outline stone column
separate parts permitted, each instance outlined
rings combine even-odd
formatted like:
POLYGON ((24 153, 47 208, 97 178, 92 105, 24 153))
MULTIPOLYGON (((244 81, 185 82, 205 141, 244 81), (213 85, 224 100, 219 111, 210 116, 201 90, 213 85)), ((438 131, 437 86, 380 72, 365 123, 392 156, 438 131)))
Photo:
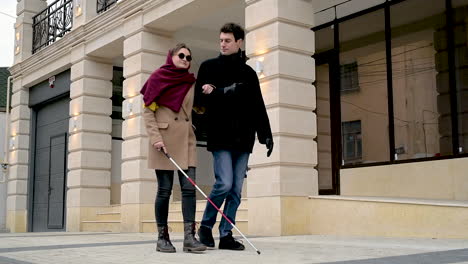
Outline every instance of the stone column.
POLYGON ((84 51, 84 43, 74 47, 71 55, 72 65, 71 69, 70 106, 69 145, 67 187, 67 231, 80 231, 81 221, 86 219, 89 214, 93 215, 97 209, 110 205, 111 134, 112 128, 112 121, 110 116, 112 112, 112 82, 113 67, 110 62, 102 61, 86 57, 84 51))
POLYGON ((141 115, 143 103, 140 93, 141 88, 153 71, 164 64, 168 50, 173 42, 170 37, 157 35, 146 30, 143 26, 143 19, 142 14, 138 13, 126 19, 124 28, 126 38, 124 42, 124 73, 123 96, 125 100, 123 104, 123 115, 124 119, 122 136, 124 140, 122 147, 122 160, 121 217, 122 221, 121 232, 142 232, 142 220, 154 219, 154 202, 157 183, 154 171, 147 168, 148 139, 143 119, 141 115))
POLYGON ((73 21, 73 25, 72 30, 76 29, 82 26, 88 22, 92 19, 97 16, 97 0, 80 0, 78 1, 74 0, 73 21))
POLYGON ((14 64, 20 63, 32 55, 33 25, 33 17, 48 6, 46 0, 18 0, 17 7, 17 16, 15 25, 15 29, 14 64))
POLYGON ((28 201, 27 197, 28 183, 30 123, 30 118, 31 112, 28 105, 29 101, 29 93, 28 89, 23 87, 21 77, 14 78, 12 90, 13 93, 11 103, 12 108, 10 118, 9 140, 4 143, 9 145, 9 161, 7 195, 7 228, 12 232, 24 232, 28 231, 27 222, 28 217, 27 207, 28 201))
MULTIPOLYGON (((11 104, 10 127, 8 141, 4 143, 9 145, 9 161, 7 195, 7 228, 12 232, 27 232, 27 207, 28 201, 27 197, 28 175, 30 123, 29 94, 29 90, 23 86, 21 76, 14 76, 12 91, 13 93, 11 104)), ((19 0, 17 3, 17 16, 15 25, 14 64, 20 63, 32 55, 32 17, 48 6, 45 1, 29 0, 19 0)))
POLYGON ((288 235, 308 233, 309 226, 308 211, 303 206, 307 204, 308 195, 318 195, 317 162, 317 144, 315 140, 317 135, 316 106, 315 87, 311 84, 315 79, 315 62, 310 56, 314 53, 314 35, 310 29, 313 23, 313 8, 311 2, 299 0, 284 1, 280 0, 262 0, 258 1, 246 1, 246 50, 250 65, 255 69, 258 62, 263 65, 263 71, 259 74, 262 91, 270 120, 275 144, 275 148, 271 157, 267 159, 265 146, 257 143, 250 161, 251 171, 248 178, 249 235, 288 235))

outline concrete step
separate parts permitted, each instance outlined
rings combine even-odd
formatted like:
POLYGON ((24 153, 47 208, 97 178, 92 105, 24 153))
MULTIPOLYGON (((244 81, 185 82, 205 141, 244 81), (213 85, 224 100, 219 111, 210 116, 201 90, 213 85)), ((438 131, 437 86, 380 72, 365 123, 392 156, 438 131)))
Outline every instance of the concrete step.
MULTIPOLYGON (((146 220, 142 221, 143 232, 156 233, 156 231, 157 233, 155 220, 146 220)), ((168 226, 170 227, 171 232, 179 233, 183 233, 184 229, 183 225, 183 221, 173 221, 169 220, 168 226)), ((248 233, 248 222, 247 220, 239 219, 241 220, 236 220, 236 225, 246 236, 248 233)), ((217 221, 217 222, 213 228, 213 234, 216 234, 215 235, 219 233, 218 231, 219 221, 217 221)), ((197 219, 195 220, 199 223, 201 219, 197 219)), ((233 233, 237 233, 234 229, 233 233)))
POLYGON ((309 228, 311 234, 329 235, 364 236, 407 237, 436 238, 468 238, 468 201, 438 200, 431 200, 408 198, 378 197, 319 196, 318 196, 309 197, 308 207, 310 223, 309 228))
MULTIPOLYGON (((181 206, 181 201, 179 201, 170 203, 168 219, 169 223, 168 224, 172 231, 176 233, 183 233, 183 218, 181 206)), ((239 207, 236 217, 238 219, 236 225, 244 234, 248 232, 248 198, 243 198, 239 207)), ((142 226, 143 232, 149 232, 153 233, 157 232, 156 229, 155 218, 151 219, 146 219, 142 221, 142 226)), ((206 206, 207 200, 197 200, 196 210, 196 222, 200 223, 206 206)), ((213 229, 213 234, 218 234, 218 229, 219 223, 222 217, 220 214, 218 214, 217 221, 213 229)))
POLYGON ((120 213, 121 211, 121 205, 119 204, 112 204, 114 205, 110 205, 109 208, 111 210, 107 210, 105 211, 118 212, 120 213))
POLYGON ((120 227, 121 223, 120 219, 119 221, 82 221, 81 227, 81 231, 84 232, 120 232, 121 228, 120 227))
MULTIPOLYGON (((175 202, 171 202, 169 207, 169 211, 176 210, 181 210, 181 201, 177 201, 175 202)), ((207 202, 206 200, 197 200, 196 206, 197 210, 204 210, 206 206, 207 202)), ((243 198, 241 199, 241 203, 239 206, 239 210, 244 209, 248 209, 248 200, 247 198, 243 198)), ((224 204, 219 208, 223 209, 224 204)))
POLYGON ((120 212, 98 212, 96 215, 96 219, 94 220, 101 221, 119 221, 121 220, 121 216, 120 212))
MULTIPOLYGON (((174 211, 170 211, 168 217, 169 221, 179 221, 183 220, 183 217, 182 210, 172 210, 174 211)), ((237 211, 236 218, 239 219, 248 219, 248 210, 246 209, 240 209, 237 211)), ((204 211, 200 210, 198 210, 197 209, 195 218, 201 220, 203 216, 204 211)), ((218 213, 218 215, 217 219, 219 220, 222 218, 221 214, 218 213)), ((150 220, 152 219, 147 219, 150 220)))

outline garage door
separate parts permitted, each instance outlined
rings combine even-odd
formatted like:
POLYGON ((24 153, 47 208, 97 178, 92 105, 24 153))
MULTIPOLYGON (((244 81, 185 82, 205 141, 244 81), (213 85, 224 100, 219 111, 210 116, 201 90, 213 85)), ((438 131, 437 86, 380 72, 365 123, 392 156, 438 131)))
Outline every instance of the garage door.
POLYGON ((36 114, 34 159, 33 207, 32 227, 34 232, 55 231, 65 230, 65 205, 66 183, 66 166, 69 111, 69 98, 67 97, 50 102, 35 110, 36 114))

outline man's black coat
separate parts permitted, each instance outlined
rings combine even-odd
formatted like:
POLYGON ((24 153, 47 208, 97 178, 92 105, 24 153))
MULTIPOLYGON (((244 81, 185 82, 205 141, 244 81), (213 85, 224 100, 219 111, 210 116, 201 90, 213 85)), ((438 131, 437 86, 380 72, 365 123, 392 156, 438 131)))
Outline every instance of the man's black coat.
POLYGON ((195 88, 195 107, 205 107, 205 111, 207 126, 207 149, 210 151, 223 149, 226 150, 233 150, 252 153, 256 132, 260 143, 265 144, 267 138, 272 139, 272 135, 269 121, 264 102, 262 96, 258 78, 255 71, 251 67, 247 65, 241 51, 237 53, 225 56, 221 55, 216 58, 210 59, 203 62, 200 67, 195 88), (207 95, 202 93, 202 86, 205 84, 210 84, 216 87, 211 94, 207 95), (227 86, 231 86, 231 90, 225 91, 227 86), (231 85, 236 86, 233 90, 231 85))

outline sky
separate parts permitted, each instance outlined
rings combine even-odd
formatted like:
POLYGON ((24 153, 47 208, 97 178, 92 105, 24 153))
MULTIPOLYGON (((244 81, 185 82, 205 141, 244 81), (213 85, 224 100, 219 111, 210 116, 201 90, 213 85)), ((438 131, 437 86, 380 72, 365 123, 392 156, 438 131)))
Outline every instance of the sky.
POLYGON ((17 0, 0 0, 0 37, 0 67, 8 67, 12 66, 13 62, 14 50, 14 24, 16 21, 16 8, 17 0))
MULTIPOLYGON (((9 67, 13 65, 14 49, 14 25, 16 21, 16 8, 17 0, 0 0, 0 63, 0 67, 9 67)), ((49 4, 55 1, 53 0, 47 0, 46 2, 49 4)), ((35 1, 40 1, 38 0, 32 0, 35 1)))

